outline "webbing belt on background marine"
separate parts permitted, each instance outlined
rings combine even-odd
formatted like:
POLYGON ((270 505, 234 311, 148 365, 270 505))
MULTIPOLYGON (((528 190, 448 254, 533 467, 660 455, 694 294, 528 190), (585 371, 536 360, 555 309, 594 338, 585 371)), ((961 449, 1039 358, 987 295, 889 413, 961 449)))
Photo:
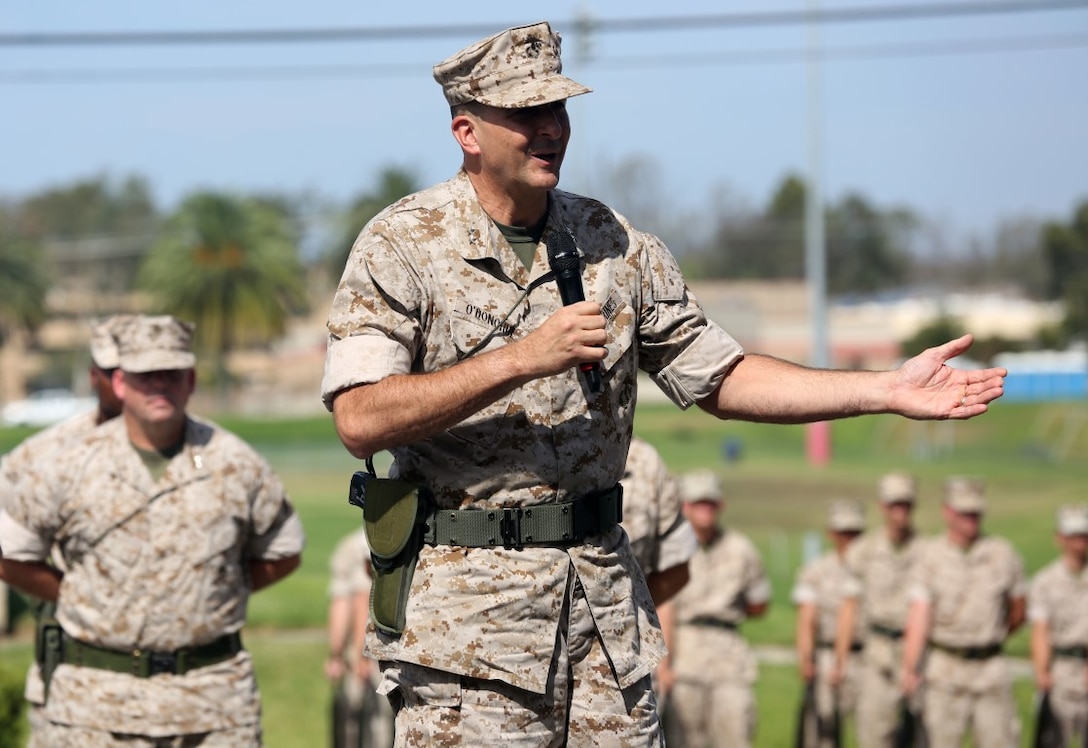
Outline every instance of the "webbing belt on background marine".
POLYGON ((936 650, 948 654, 967 660, 985 660, 1001 654, 1003 647, 1001 643, 996 643, 988 645, 961 647, 947 646, 937 642, 930 642, 931 646, 936 650))
MULTIPOLYGON (((829 649, 834 650, 836 645, 834 641, 817 641, 815 645, 817 649, 827 650, 829 649)), ((849 651, 852 653, 858 653, 864 651, 864 642, 859 641, 855 641, 850 644, 849 651)))
POLYGON ((428 514, 424 531, 424 543, 431 545, 451 545, 471 547, 492 547, 499 546, 512 549, 535 545, 566 545, 580 542, 589 536, 607 531, 619 523, 622 517, 622 487, 618 485, 610 489, 571 501, 520 507, 447 510, 436 509, 428 514))
POLYGON ((736 630, 738 627, 735 622, 721 620, 708 616, 698 616, 685 623, 688 625, 712 628, 719 628, 727 630, 736 630))
POLYGON ((894 640, 898 640, 902 638, 904 634, 904 630, 883 625, 876 623, 871 623, 869 626, 870 631, 878 635, 894 640))
POLYGON ((1088 646, 1080 646, 1075 645, 1066 647, 1055 646, 1051 649, 1054 657, 1062 657, 1074 659, 1088 659, 1088 646))
POLYGON ((137 649, 126 651, 103 648, 80 641, 64 634, 62 663, 123 673, 143 678, 165 673, 179 675, 230 659, 243 649, 240 634, 232 633, 221 637, 207 644, 179 649, 172 652, 154 652, 137 649))

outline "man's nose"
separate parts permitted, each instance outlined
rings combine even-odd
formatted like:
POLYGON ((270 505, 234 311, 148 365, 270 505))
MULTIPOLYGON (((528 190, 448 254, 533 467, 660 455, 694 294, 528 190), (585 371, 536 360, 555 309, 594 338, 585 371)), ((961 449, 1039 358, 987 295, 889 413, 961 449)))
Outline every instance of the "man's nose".
POLYGON ((537 125, 540 132, 552 138, 557 138, 561 136, 563 131, 563 124, 561 115, 556 111, 550 108, 544 108, 541 113, 538 119, 537 125))

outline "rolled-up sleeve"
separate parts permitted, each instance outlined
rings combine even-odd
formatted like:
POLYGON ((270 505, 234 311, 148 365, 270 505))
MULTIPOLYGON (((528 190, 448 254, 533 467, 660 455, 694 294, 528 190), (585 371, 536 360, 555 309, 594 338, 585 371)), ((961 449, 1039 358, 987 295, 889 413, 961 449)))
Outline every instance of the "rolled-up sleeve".
POLYGON ((29 562, 44 561, 49 555, 50 545, 39 536, 13 518, 9 512, 3 509, 0 513, 0 552, 4 558, 16 561, 29 562))
POLYGON ((654 383, 679 407, 686 409, 713 393, 733 366, 744 355, 741 346, 723 329, 711 321, 693 342, 689 345, 667 366, 653 376, 654 383))
POLYGON ((251 506, 252 531, 246 545, 246 555, 251 558, 265 560, 276 560, 297 555, 304 549, 305 537, 301 522, 288 498, 283 484, 267 462, 253 454, 260 477, 256 483, 251 506))
POLYGON ((326 408, 331 410, 333 400, 339 392, 358 385, 374 383, 390 375, 409 373, 411 363, 408 351, 395 341, 374 335, 368 335, 340 338, 329 335, 324 374, 322 381, 322 400, 326 408))
POLYGON ((714 391, 743 354, 741 345, 718 325, 707 320, 704 311, 686 285, 674 257, 658 238, 642 234, 643 250, 641 258, 643 304, 639 326, 640 367, 649 374, 660 389, 679 407, 686 409, 708 396, 714 391))
POLYGON ((285 503, 282 520, 264 534, 253 537, 247 545, 247 555, 251 558, 263 560, 277 560, 298 555, 302 552, 305 544, 305 534, 299 517, 291 509, 290 505, 285 503))
POLYGON ((330 411, 336 394, 350 387, 377 382, 390 375, 408 373, 420 341, 420 309, 424 293, 413 263, 403 255, 406 250, 387 222, 376 220, 365 226, 351 253, 332 303, 327 323, 329 334, 322 387, 322 401, 330 411))
POLYGON ((687 562, 692 558, 698 549, 698 542, 693 529, 689 522, 682 517, 678 517, 676 524, 664 535, 660 537, 658 542, 657 567, 652 571, 663 571, 687 562))

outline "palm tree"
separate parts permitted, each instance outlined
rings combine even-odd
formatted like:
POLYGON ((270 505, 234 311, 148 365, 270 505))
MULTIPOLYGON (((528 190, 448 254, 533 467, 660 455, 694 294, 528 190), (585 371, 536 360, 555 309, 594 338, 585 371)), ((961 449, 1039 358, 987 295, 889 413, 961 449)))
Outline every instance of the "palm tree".
POLYGON ((0 235, 0 354, 0 399, 5 400, 21 396, 24 384, 20 377, 23 368, 17 364, 24 356, 28 336, 44 321, 46 314, 46 296, 51 284, 40 248, 30 243, 0 235))
POLYGON ((329 269, 335 279, 339 279, 344 269, 354 241, 365 224, 387 206, 407 195, 419 189, 417 180, 413 173, 400 167, 389 166, 380 172, 376 189, 360 194, 349 207, 340 229, 340 233, 328 255, 329 269))
POLYGON ((226 356, 239 345, 267 344, 284 334, 289 316, 306 309, 306 274, 298 252, 298 243, 283 209, 273 201, 239 197, 203 191, 188 197, 166 223, 139 272, 138 283, 151 294, 158 309, 197 323, 195 338, 198 349, 214 358, 219 396, 225 395, 227 383, 226 356))

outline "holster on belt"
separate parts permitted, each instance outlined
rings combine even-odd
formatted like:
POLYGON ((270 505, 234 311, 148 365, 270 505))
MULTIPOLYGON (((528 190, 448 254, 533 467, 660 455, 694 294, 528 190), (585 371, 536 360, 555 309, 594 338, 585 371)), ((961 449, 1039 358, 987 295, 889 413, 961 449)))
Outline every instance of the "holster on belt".
POLYGON ((362 508, 365 532, 371 555, 372 585, 370 599, 370 615, 376 627, 387 634, 400 636, 405 628, 405 612, 412 580, 422 544, 428 501, 426 492, 419 487, 398 479, 378 478, 374 472, 372 460, 367 459, 367 472, 358 471, 352 476, 349 502, 362 508))
POLYGON ((35 610, 35 660, 38 664, 44 687, 44 697, 47 702, 50 683, 57 666, 63 661, 63 638, 61 626, 55 617, 56 605, 55 601, 41 601, 35 610))

